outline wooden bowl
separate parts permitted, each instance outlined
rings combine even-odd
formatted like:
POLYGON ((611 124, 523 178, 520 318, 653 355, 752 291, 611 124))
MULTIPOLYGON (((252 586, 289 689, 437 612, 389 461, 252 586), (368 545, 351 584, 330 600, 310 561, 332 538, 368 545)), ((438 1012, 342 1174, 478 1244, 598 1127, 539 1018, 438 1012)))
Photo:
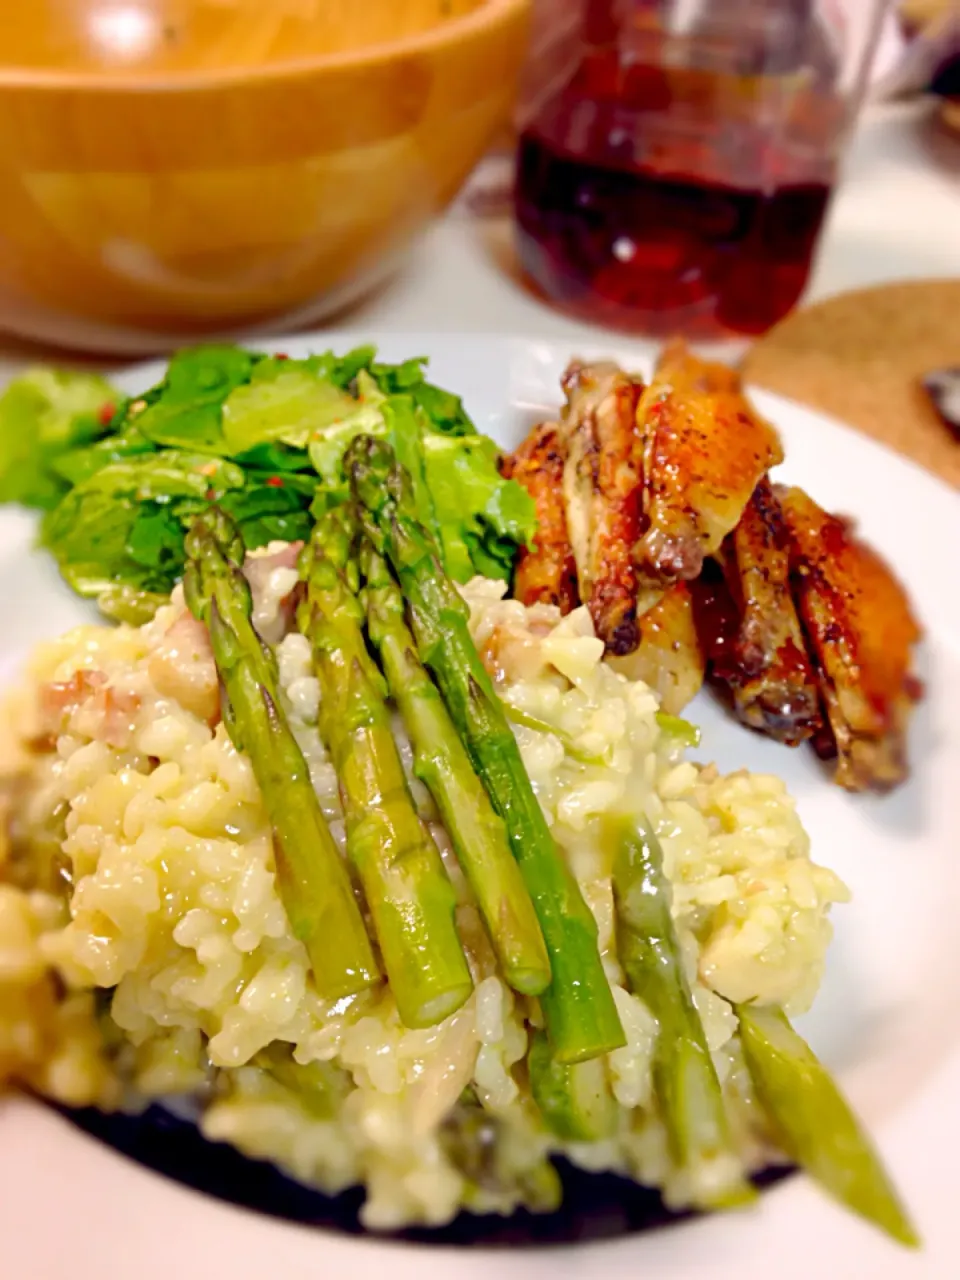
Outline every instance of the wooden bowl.
POLYGON ((510 112, 524 48, 529 0, 79 0, 0 1, 0 328, 59 345, 132 354, 167 348, 174 342, 308 323, 357 297, 387 273, 416 233, 450 200, 510 112))

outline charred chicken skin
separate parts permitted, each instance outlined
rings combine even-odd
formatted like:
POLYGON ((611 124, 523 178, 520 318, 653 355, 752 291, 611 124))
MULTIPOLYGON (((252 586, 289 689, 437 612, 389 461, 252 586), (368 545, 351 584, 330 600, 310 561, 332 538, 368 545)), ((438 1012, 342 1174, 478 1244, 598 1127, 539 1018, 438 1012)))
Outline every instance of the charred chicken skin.
POLYGON ((911 673, 912 649, 921 635, 904 590, 881 558, 854 536, 847 522, 822 510, 801 489, 772 486, 766 472, 784 458, 778 434, 749 404, 736 371, 695 357, 680 343, 665 349, 649 387, 611 362, 571 363, 562 381, 567 402, 559 424, 543 423, 502 466, 534 496, 540 524, 537 540, 519 559, 514 593, 526 604, 545 601, 568 611, 583 601, 614 667, 651 685, 666 711, 675 714, 699 691, 706 669, 715 681, 727 687, 739 720, 789 746, 809 741, 820 756, 837 757, 836 781, 850 790, 887 790, 906 777, 905 729, 921 687, 911 673))
POLYGON ((555 605, 565 614, 579 605, 576 565, 568 532, 563 486, 566 451, 559 424, 546 422, 535 428, 515 452, 502 460, 501 469, 503 475, 522 484, 534 500, 538 524, 535 543, 519 553, 515 571, 514 595, 527 606, 539 603, 555 605))
POLYGON ((882 558, 854 535, 848 522, 824 511, 800 488, 777 488, 790 541, 791 567, 801 619, 810 647, 838 759, 836 781, 851 790, 892 788, 906 776, 905 729, 920 688, 912 672, 912 649, 921 634, 904 590, 882 558))
POLYGON ((724 543, 721 561, 739 621, 733 642, 715 665, 714 676, 730 685, 735 713, 744 723, 794 747, 823 727, 817 683, 807 652, 791 590, 789 542, 780 505, 766 477, 760 480, 737 526, 724 543))
POLYGON ((645 530, 636 547, 637 568, 642 586, 655 586, 698 577, 705 558, 715 553, 728 533, 735 527, 760 478, 783 458, 782 449, 777 432, 751 408, 742 391, 737 376, 690 354, 682 344, 673 344, 665 350, 652 381, 643 394, 638 409, 638 422, 642 437, 643 515, 645 530))
POLYGON ((570 364, 562 382, 567 401, 562 420, 567 455, 564 472, 563 489, 567 515, 567 526, 576 564, 579 594, 589 609, 598 635, 613 655, 632 653, 640 641, 637 573, 633 554, 640 532, 640 442, 635 418, 641 386, 612 363, 570 364))

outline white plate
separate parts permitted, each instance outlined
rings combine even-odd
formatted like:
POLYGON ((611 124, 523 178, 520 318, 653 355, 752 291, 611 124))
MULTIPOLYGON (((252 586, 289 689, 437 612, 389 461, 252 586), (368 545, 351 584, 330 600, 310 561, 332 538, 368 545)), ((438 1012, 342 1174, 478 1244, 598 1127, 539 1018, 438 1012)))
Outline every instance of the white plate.
MULTIPOLYGON (((280 1223, 185 1190, 127 1161, 36 1104, 9 1100, 0 1112, 0 1270, 5 1280, 184 1280, 199 1276, 227 1280, 378 1277, 388 1268, 393 1280, 486 1280, 492 1267, 506 1280, 602 1275, 607 1280, 654 1276, 659 1280, 807 1280, 811 1277, 904 1280, 919 1276, 956 1280, 960 1272, 957 1154, 960 1150, 960 692, 960 597, 956 559, 960 545, 960 500, 955 493, 899 457, 821 415, 772 395, 757 393, 758 406, 782 431, 788 459, 782 474, 810 490, 824 506, 856 516, 864 533, 891 561, 909 585, 928 637, 921 660, 929 691, 910 733, 914 779, 890 797, 850 797, 826 781, 811 753, 782 748, 733 725, 703 696, 691 714, 705 726, 703 752, 727 769, 741 766, 782 774, 797 798, 817 859, 837 869, 854 891, 854 903, 835 911, 836 936, 819 1002, 805 1029, 820 1052, 834 1066, 892 1166, 926 1241, 922 1255, 906 1254, 831 1204, 803 1179, 793 1178, 764 1195, 757 1211, 703 1219, 610 1243, 543 1251, 460 1251, 350 1239, 280 1223)), ((480 428, 508 446, 559 399, 559 376, 572 351, 552 343, 494 338, 389 334, 378 341, 385 360, 429 353, 434 381, 461 394, 480 428)), ((32 519, 3 509, 0 513, 0 598, 8 603, 6 628, 0 644, 0 680, 10 680, 31 644, 74 623, 86 612, 59 581, 49 558, 31 551, 32 519)), ((291 355, 378 339, 375 334, 324 333, 277 344, 291 355)), ((128 372, 121 381, 133 392, 157 380, 160 365, 128 372)), ((577 355, 611 354, 640 369, 646 361, 613 342, 602 351, 583 348, 577 355)))

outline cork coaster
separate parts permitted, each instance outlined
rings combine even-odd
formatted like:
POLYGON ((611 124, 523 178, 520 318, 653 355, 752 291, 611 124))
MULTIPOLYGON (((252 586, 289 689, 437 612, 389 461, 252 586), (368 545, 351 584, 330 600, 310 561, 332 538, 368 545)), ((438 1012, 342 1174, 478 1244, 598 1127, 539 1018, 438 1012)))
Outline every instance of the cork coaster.
POLYGON ((942 368, 960 366, 960 279, 897 283, 841 294, 793 313, 761 339, 747 352, 742 366, 748 381, 832 414, 916 461, 960 489, 960 444, 937 414, 920 382, 925 375, 942 368))

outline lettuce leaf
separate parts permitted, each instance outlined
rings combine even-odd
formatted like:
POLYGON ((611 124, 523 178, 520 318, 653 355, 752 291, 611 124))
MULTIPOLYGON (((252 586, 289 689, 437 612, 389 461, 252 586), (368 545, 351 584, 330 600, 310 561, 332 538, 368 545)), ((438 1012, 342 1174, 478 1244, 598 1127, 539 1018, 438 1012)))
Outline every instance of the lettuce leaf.
POLYGON ((363 398, 356 400, 353 412, 336 421, 318 427, 312 434, 307 447, 310 460, 325 492, 324 498, 327 503, 344 499, 348 495, 349 485, 343 467, 343 457, 353 439, 362 434, 384 437, 388 431, 383 410, 385 399, 374 384, 367 385, 361 375, 359 384, 363 398))
MULTIPOLYGON (((349 485, 343 470, 343 457, 351 441, 362 433, 388 438, 410 477, 419 519, 435 534, 446 569, 456 581, 465 582, 477 573, 509 580, 517 547, 531 541, 536 527, 535 505, 524 487, 499 476, 497 446, 488 438, 477 434, 465 418, 469 430, 441 431, 417 395, 423 388, 421 360, 398 366, 371 365, 370 372, 361 370, 356 379, 357 407, 352 415, 314 430, 307 448, 322 487, 312 507, 315 516, 349 496, 349 485), (409 389, 386 393, 383 387, 405 387, 409 389)), ((454 405, 446 405, 444 412, 456 413, 454 405)))
POLYGON ((398 461, 409 476, 418 518, 433 534, 439 543, 441 539, 441 531, 436 519, 436 510, 426 474, 426 459, 424 441, 427 430, 424 413, 409 394, 391 396, 383 402, 382 411, 387 434, 398 461))
POLYGON ((96 439, 110 429, 110 423, 121 398, 104 378, 92 374, 37 368, 29 370, 11 382, 0 395, 0 502, 12 502, 47 510, 55 506, 70 484, 51 467, 59 456, 96 439))
POLYGON ((62 574, 69 585, 83 597, 96 597, 115 586, 130 586, 160 592, 172 589, 164 574, 147 569, 128 554, 127 545, 133 529, 144 508, 134 497, 117 495, 103 490, 76 490, 71 492, 44 523, 43 541, 56 557, 62 574))
POLYGON ((408 393, 423 412, 433 431, 455 436, 476 434, 476 428, 464 409, 461 398, 426 381, 423 368, 429 363, 427 357, 416 357, 397 365, 370 362, 369 373, 384 394, 408 393))
POLYGON ((248 382, 233 389, 223 403, 222 424, 226 452, 234 456, 275 441, 301 450, 305 448, 312 432, 340 421, 355 410, 355 400, 331 380, 319 378, 299 363, 265 360, 255 367, 248 382))
POLYGON ((209 345, 182 350, 172 357, 162 382, 132 403, 122 426, 135 425, 140 434, 155 445, 187 449, 232 457, 277 441, 303 450, 312 427, 352 407, 346 390, 376 354, 373 347, 361 347, 340 358, 329 352, 297 360, 268 356, 231 345, 209 345))
POLYGON ((220 506, 236 519, 247 548, 254 549, 275 540, 288 541, 304 540, 309 537, 314 521, 309 508, 317 490, 316 478, 312 475, 287 474, 282 476, 261 472, 248 472, 244 489, 234 490, 221 499, 220 506))
POLYGON ((139 402, 134 401, 128 415, 128 422, 135 422, 138 431, 154 444, 227 455, 230 451, 224 437, 222 422, 223 404, 231 391, 249 380, 258 356, 235 346, 205 346, 181 351, 171 359, 163 382, 144 398, 147 406, 138 411, 139 402))
POLYGON ((146 455, 124 458, 99 469, 67 496, 99 491, 114 496, 130 496, 140 502, 152 500, 167 503, 176 498, 193 498, 208 502, 216 501, 231 489, 243 487, 246 476, 242 468, 229 461, 203 454, 171 449, 167 449, 146 455))
POLYGON ((509 580, 517 547, 532 541, 536 528, 535 502, 521 485, 503 478, 498 469, 499 451, 493 441, 482 435, 452 437, 429 434, 424 439, 426 480, 433 503, 435 521, 448 572, 458 581, 467 581, 474 573, 509 580))
POLYGON ((156 446, 148 440, 134 427, 127 427, 123 432, 105 437, 86 447, 70 449, 49 461, 49 468, 55 476, 70 486, 81 484, 104 467, 137 455, 156 452, 156 446))
POLYGON ((245 473, 233 463, 205 455, 169 449, 139 456, 127 457, 99 468, 73 489, 45 517, 40 540, 53 553, 67 582, 82 596, 99 597, 113 587, 127 587, 159 596, 168 594, 182 573, 184 560, 183 537, 185 523, 210 502, 223 499, 231 490, 245 486, 245 473))
POLYGON ((271 441, 262 443, 235 455, 233 459, 241 467, 276 473, 312 472, 312 466, 309 456, 305 450, 293 448, 278 442, 271 441))
POLYGON ((184 560, 184 531, 183 526, 170 507, 157 504, 142 504, 127 537, 125 550, 128 556, 142 567, 162 573, 176 569, 184 560))
POLYGON ((509 579, 517 547, 533 538, 534 505, 522 487, 499 476, 496 446, 477 432, 458 397, 428 382, 422 357, 392 364, 377 361, 375 347, 359 347, 343 356, 325 352, 299 360, 264 355, 226 344, 178 351, 158 385, 125 402, 101 377, 33 370, 0 394, 0 500, 27 502, 46 510, 41 539, 56 557, 66 580, 83 595, 94 596, 112 616, 143 619, 182 575, 184 530, 194 515, 216 500, 236 518, 248 547, 308 537, 317 513, 350 497, 342 460, 349 443, 361 432, 389 438, 412 483, 420 519, 434 533, 450 574, 461 582, 478 573, 509 579))

